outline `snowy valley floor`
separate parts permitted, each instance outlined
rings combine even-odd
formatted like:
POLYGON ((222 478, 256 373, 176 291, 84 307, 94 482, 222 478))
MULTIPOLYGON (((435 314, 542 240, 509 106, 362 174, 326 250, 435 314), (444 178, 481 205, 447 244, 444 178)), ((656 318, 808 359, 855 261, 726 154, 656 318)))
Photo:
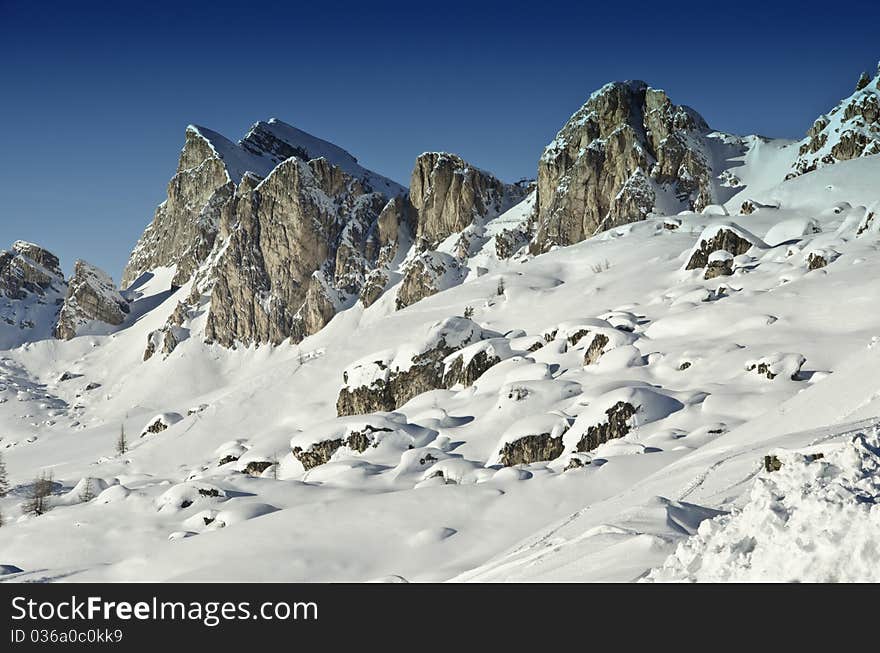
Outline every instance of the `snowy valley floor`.
POLYGON ((880 287, 880 219, 867 220, 876 209, 880 156, 835 165, 749 196, 768 205, 747 216, 734 214, 743 197, 727 203, 731 215, 690 213, 618 227, 569 248, 507 261, 479 259, 486 272, 397 312, 390 292, 366 311, 358 305, 339 314, 325 329, 298 345, 230 350, 187 339, 166 359, 141 360, 147 333, 160 327, 188 287, 169 292, 171 269, 144 282, 125 327, 109 335, 38 341, 0 353, 0 445, 14 489, 1 502, 0 565, 9 565, 0 581, 390 581, 880 580, 880 514, 877 510, 880 388, 880 321, 877 306, 880 287), (343 370, 372 354, 424 338, 433 325, 470 308, 480 327, 503 334, 513 348, 540 339, 541 348, 509 356, 466 387, 422 393, 390 415, 335 419, 343 370), (637 398, 642 409, 628 434, 577 457, 582 466, 571 468, 569 451, 550 462, 501 467, 499 450, 531 429, 590 427, 592 416, 622 398, 637 398), (731 222, 755 238, 756 246, 735 259, 735 274, 705 281, 702 269, 683 269, 704 228, 731 222), (342 446, 329 462, 307 471, 291 453, 291 441, 308 444, 367 421, 390 433, 361 453, 342 446), (567 337, 599 319, 626 335, 593 364, 584 365, 584 344, 567 337), (20 516, 32 480, 42 470, 51 470, 56 484, 47 514, 20 516), (124 423, 132 448, 120 457, 113 448, 124 423), (245 473, 249 462, 275 462, 263 472, 245 473), (827 266, 809 270, 810 254, 824 255, 827 266), (96 498, 82 502, 83 478, 88 478, 96 498), (779 471, 763 471, 767 454, 782 462, 779 471), (159 416, 165 430, 144 432, 159 416))

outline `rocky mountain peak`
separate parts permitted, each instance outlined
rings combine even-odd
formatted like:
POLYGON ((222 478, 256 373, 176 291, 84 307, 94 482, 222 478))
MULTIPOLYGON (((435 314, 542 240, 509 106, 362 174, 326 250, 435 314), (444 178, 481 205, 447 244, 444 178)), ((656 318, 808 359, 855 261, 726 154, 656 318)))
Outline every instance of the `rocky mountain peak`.
POLYGON ((863 72, 860 77, 854 93, 840 102, 829 112, 816 119, 799 146, 799 155, 788 178, 797 176, 837 162, 880 153, 880 68, 873 79, 863 72))
POLYGON ((104 272, 95 266, 82 260, 76 260, 74 268, 74 273, 68 283, 68 291, 60 311, 54 334, 59 339, 69 340, 81 333, 83 328, 95 322, 116 326, 121 325, 130 309, 128 303, 121 295, 112 279, 104 272))
POLYGON ((699 210, 714 201, 716 193, 711 149, 707 142, 709 127, 700 115, 688 107, 674 105, 663 91, 637 80, 610 83, 593 93, 588 100, 569 120, 540 157, 538 175, 538 230, 531 247, 534 252, 544 251, 555 245, 571 245, 600 230, 629 221, 642 219, 658 205, 699 210))
POLYGON ((411 178, 410 199, 418 215, 416 237, 423 247, 434 247, 450 235, 462 231, 477 220, 495 217, 521 200, 525 194, 521 186, 503 183, 493 175, 471 165, 457 155, 443 152, 425 152, 417 158, 411 178))
POLYGON ((168 185, 167 198, 157 209, 153 220, 139 240, 123 273, 122 283, 125 288, 146 271, 160 267, 176 266, 175 285, 182 285, 189 279, 211 251, 224 214, 228 214, 237 188, 252 187, 271 173, 281 163, 292 156, 304 161, 322 159, 361 183, 364 189, 391 197, 405 192, 404 188, 392 181, 362 167, 352 155, 339 147, 275 119, 255 123, 245 137, 236 144, 217 132, 193 124, 187 127, 176 173, 168 185))

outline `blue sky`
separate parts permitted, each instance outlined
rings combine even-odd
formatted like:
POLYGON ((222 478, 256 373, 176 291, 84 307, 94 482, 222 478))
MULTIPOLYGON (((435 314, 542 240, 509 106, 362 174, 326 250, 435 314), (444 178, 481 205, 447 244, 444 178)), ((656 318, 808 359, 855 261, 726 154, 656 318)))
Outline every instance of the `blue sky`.
POLYGON ((427 150, 450 150, 508 180, 534 175, 540 151, 593 90, 609 80, 639 78, 666 90, 674 102, 692 105, 718 130, 800 138, 815 117, 852 91, 860 70, 874 71, 880 52, 877 39, 880 10, 875 2, 666 2, 584 3, 531 2, 283 3, 167 2, 0 2, 0 123, 4 136, 0 152, 0 248, 19 238, 35 241, 58 253, 68 271, 77 257, 101 266, 117 279, 134 243, 165 194, 188 123, 202 124, 237 140, 254 121, 275 116, 347 149, 364 165, 406 184, 416 155, 427 150))

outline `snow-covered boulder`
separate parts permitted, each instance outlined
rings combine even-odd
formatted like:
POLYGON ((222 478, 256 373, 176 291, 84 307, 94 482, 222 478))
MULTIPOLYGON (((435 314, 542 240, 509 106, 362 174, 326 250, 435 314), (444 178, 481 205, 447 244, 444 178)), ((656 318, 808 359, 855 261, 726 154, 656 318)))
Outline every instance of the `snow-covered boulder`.
POLYGON ((796 353, 774 353, 767 356, 747 361, 745 365, 746 371, 753 371, 759 375, 765 376, 768 379, 772 380, 779 376, 782 376, 788 379, 797 380, 801 369, 806 360, 802 354, 796 353))
POLYGON ((753 247, 766 248, 766 244, 759 238, 747 230, 730 221, 723 221, 711 225, 703 230, 697 242, 687 256, 686 271, 705 267, 708 263, 709 256, 714 252, 724 250, 735 256, 744 254, 753 247))
POLYGON ((807 236, 821 233, 822 229, 818 221, 813 218, 801 217, 781 221, 775 224, 769 229, 765 235, 764 240, 769 246, 774 247, 787 242, 794 241, 798 241, 807 236))
POLYGON ((564 452, 563 435, 570 425, 568 419, 558 414, 533 415, 517 421, 503 433, 498 443, 496 456, 489 463, 507 466, 553 460, 564 452))
POLYGON ((511 341, 506 338, 490 338, 470 345, 452 354, 444 359, 443 385, 448 388, 458 385, 470 386, 484 373, 490 368, 500 362, 522 352, 515 352, 511 346, 511 341))
POLYGON ((337 401, 337 414, 342 416, 395 410, 420 393, 444 387, 444 360, 453 353, 475 342, 488 338, 500 337, 498 333, 485 330, 467 318, 451 317, 431 326, 422 338, 393 350, 378 352, 349 366, 343 373, 344 386, 340 391, 337 401))
POLYGON ((733 274, 733 270, 734 256, 729 252, 725 250, 718 250, 713 252, 709 255, 704 274, 704 279, 709 280, 721 276, 729 276, 733 274))
POLYGON ((623 437, 636 427, 660 420, 681 409, 683 405, 680 401, 649 386, 632 386, 618 388, 602 395, 593 401, 585 411, 578 416, 571 428, 564 437, 566 451, 588 452, 609 440, 623 437))
POLYGON ((185 509, 195 504, 208 504, 226 500, 226 491, 212 484, 200 481, 188 481, 183 483, 172 486, 156 499, 156 506, 160 512, 173 512, 185 509))
POLYGON ((328 462, 339 449, 346 448, 353 454, 362 454, 370 448, 377 448, 381 445, 393 448, 401 452, 411 448, 423 446, 436 436, 436 432, 417 425, 407 423, 403 415, 395 413, 387 414, 359 415, 344 417, 319 424, 295 435, 291 440, 290 445, 294 457, 308 470, 328 462))
POLYGON ((161 432, 184 419, 180 414, 173 412, 167 412, 157 415, 147 422, 141 432, 141 437, 161 432))
POLYGON ((830 263, 837 259, 841 255, 837 251, 831 248, 815 248, 808 251, 806 260, 808 270, 814 270, 826 267, 830 263))

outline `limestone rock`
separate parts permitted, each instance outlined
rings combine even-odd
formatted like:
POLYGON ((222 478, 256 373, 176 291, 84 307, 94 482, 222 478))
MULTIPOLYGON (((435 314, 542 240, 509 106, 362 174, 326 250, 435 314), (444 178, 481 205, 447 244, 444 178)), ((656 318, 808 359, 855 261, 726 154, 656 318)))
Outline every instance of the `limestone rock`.
POLYGON ((806 137, 799 145, 799 156, 787 178, 794 177, 837 162, 880 153, 880 71, 872 80, 863 72, 853 94, 843 100, 827 114, 819 117, 809 129, 806 137))
POLYGON ((147 228, 134 249, 123 275, 122 286, 128 286, 143 273, 160 266, 177 266, 173 283, 178 286, 186 282, 210 254, 222 220, 228 219, 236 193, 251 190, 277 166, 291 157, 304 161, 322 159, 362 184, 367 191, 391 197, 405 192, 401 186, 360 166, 355 158, 343 149, 275 119, 256 123, 242 140, 236 143, 209 129, 193 125, 188 126, 176 173, 169 184, 166 200, 158 207, 152 223, 147 228))
POLYGON ((396 308, 400 309, 413 304, 422 299, 460 283, 465 274, 456 258, 444 252, 429 250, 419 254, 406 265, 404 272, 404 276, 397 293, 396 300, 396 308))
POLYGON ((418 157, 412 174, 410 188, 410 199, 417 215, 416 239, 432 249, 449 236, 462 231, 476 220, 495 217, 505 211, 524 198, 526 193, 522 185, 503 183, 492 175, 469 164, 456 155, 439 152, 427 152, 418 157))
POLYGON ((453 317, 433 325, 419 341, 402 345, 400 349, 381 352, 350 365, 343 373, 344 387, 340 390, 337 402, 337 412, 339 416, 363 414, 381 411, 393 411, 414 397, 424 392, 444 387, 445 359, 455 352, 474 342, 499 335, 493 332, 485 331, 469 319, 453 317))
POLYGON ((16 241, 10 250, 0 250, 0 348, 13 348, 25 342, 51 337, 59 310, 59 306, 63 303, 67 288, 57 257, 41 247, 24 241, 16 241))
POLYGON ((130 309, 128 303, 118 291, 112 279, 105 273, 96 267, 82 260, 76 260, 74 268, 74 273, 69 281, 67 295, 61 308, 55 330, 55 336, 60 339, 69 340, 76 336, 84 327, 95 322, 116 326, 123 322, 130 309))
POLYGON ((551 246, 573 244, 599 231, 624 223, 642 219, 654 208, 659 193, 675 195, 684 208, 699 210, 715 201, 711 150, 706 139, 710 131, 704 120, 694 111, 686 107, 673 105, 665 93, 640 81, 613 82, 594 93, 583 107, 575 113, 544 152, 539 162, 537 187, 538 199, 537 233, 531 245, 532 252, 547 251, 551 246))
POLYGON ((35 244, 23 241, 16 241, 10 251, 0 249, 0 292, 9 299, 20 300, 32 293, 44 297, 53 285, 56 289, 64 286, 64 281, 58 258, 50 252, 35 244))
POLYGON ((624 437, 630 430, 630 419, 637 413, 638 407, 627 402, 619 401, 606 411, 607 419, 604 421, 589 427, 587 431, 579 441, 576 448, 579 453, 589 451, 612 439, 624 437))
POLYGON ((387 199, 384 195, 369 191, 362 182, 321 158, 306 162, 293 157, 281 163, 261 184, 237 198, 234 222, 221 224, 222 249, 207 275, 210 279, 210 310, 205 331, 205 340, 230 347, 238 343, 279 343, 290 337, 297 341, 323 327, 341 305, 356 298, 364 281, 367 265, 368 242, 387 199))
POLYGON ((501 464, 507 466, 552 460, 560 456, 564 450, 562 436, 552 437, 549 432, 535 435, 526 436, 504 445, 501 452, 501 464))
POLYGON ((733 263, 734 259, 733 255, 725 250, 716 250, 709 255, 704 274, 704 279, 709 280, 721 276, 729 276, 733 274, 733 263))
POLYGON ((569 426, 569 420, 562 415, 551 413, 533 415, 519 420, 510 426, 501 436, 498 447, 498 452, 494 461, 504 466, 508 466, 554 460, 564 453, 563 437, 569 426))
POLYGON ((721 222, 709 226, 702 233, 688 258, 685 269, 690 270, 706 267, 709 263, 710 256, 715 252, 724 251, 733 256, 744 254, 753 247, 766 248, 766 243, 746 230, 731 222, 721 222))

